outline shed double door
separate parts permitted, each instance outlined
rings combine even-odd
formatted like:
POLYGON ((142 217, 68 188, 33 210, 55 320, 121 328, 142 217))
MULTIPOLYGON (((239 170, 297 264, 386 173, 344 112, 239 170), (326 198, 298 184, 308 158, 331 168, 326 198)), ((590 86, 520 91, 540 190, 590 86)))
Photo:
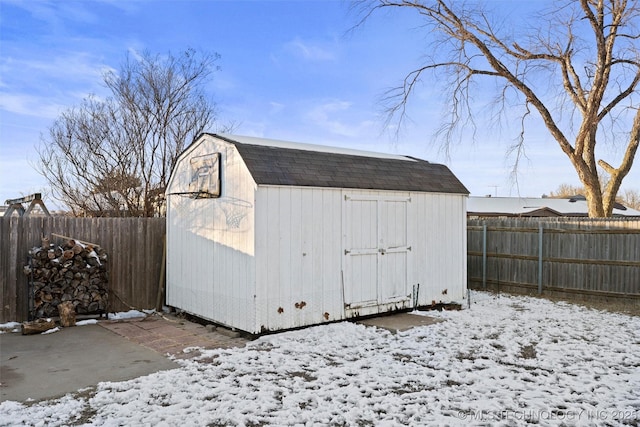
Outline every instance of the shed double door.
POLYGON ((407 262, 409 253, 407 220, 408 208, 411 199, 407 197, 392 197, 345 195, 344 213, 345 217, 343 237, 345 242, 344 295, 345 307, 350 308, 372 306, 396 302, 409 299, 407 289, 407 262))

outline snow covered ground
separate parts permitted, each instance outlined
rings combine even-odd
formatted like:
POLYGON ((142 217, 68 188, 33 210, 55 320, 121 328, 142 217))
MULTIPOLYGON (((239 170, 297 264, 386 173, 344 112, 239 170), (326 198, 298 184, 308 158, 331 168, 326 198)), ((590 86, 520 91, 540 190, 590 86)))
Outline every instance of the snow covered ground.
POLYGON ((640 425, 640 318, 594 310, 566 303, 555 303, 541 299, 473 293, 471 310, 427 313, 447 321, 396 334, 380 329, 344 322, 262 337, 243 348, 205 351, 192 350, 193 358, 181 361, 182 367, 123 382, 99 384, 95 390, 90 389, 55 400, 28 404, 9 402, 0 403, 0 425, 166 425, 248 425, 520 425, 532 422, 541 425, 640 425))

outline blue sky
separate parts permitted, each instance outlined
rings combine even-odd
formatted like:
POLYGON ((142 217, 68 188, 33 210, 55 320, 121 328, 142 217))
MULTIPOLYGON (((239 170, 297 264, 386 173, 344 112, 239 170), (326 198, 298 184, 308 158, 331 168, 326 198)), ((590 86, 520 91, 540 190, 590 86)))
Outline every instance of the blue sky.
MULTIPOLYGON (((517 186, 510 175, 513 158, 506 157, 507 147, 513 143, 513 128, 479 127, 474 144, 464 132, 447 157, 433 138, 447 105, 439 92, 433 90, 433 82, 425 81, 409 104, 409 118, 396 139, 393 129, 385 129, 381 98, 386 90, 398 84, 406 73, 418 66, 428 46, 427 35, 414 14, 397 11, 377 14, 362 27, 349 32, 359 17, 349 11, 348 1, 193 1, 114 0, 90 1, 0 0, 0 201, 35 192, 44 192, 46 202, 56 207, 56 202, 47 198, 46 182, 33 168, 38 158, 36 147, 52 123, 64 110, 79 104, 88 94, 107 95, 101 77, 105 70, 118 69, 127 52, 148 50, 153 53, 178 53, 190 47, 220 54, 220 71, 214 74, 209 90, 219 109, 221 123, 236 122, 236 134, 411 155, 448 165, 474 195, 535 196, 554 190, 562 183, 580 185, 574 170, 555 142, 538 126, 532 126, 528 138, 528 159, 521 165, 517 186)), ((493 1, 514 19, 522 18, 512 1, 493 1)), ((623 188, 640 188, 640 166, 636 166, 623 188)))

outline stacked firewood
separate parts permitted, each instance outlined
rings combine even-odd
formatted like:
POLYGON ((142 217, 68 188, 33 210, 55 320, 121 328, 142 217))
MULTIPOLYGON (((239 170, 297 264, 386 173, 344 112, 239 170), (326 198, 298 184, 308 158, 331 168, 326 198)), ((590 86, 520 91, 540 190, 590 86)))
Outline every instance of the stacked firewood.
POLYGON ((30 251, 29 265, 25 266, 24 271, 29 277, 32 302, 30 306, 30 315, 35 318, 59 316, 58 305, 65 302, 71 302, 75 308, 75 312, 79 314, 94 314, 103 313, 107 311, 108 296, 107 253, 100 247, 70 239, 60 246, 52 244, 45 237, 40 247, 35 247, 30 251))

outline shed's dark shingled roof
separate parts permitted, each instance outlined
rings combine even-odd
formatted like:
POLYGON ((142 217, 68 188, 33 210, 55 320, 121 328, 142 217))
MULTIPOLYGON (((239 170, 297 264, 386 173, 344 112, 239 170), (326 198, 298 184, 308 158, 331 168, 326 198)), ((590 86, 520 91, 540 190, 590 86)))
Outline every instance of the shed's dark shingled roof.
POLYGON ((409 161, 295 149, 241 143, 227 140, 236 146, 256 184, 324 187, 428 192, 470 194, 464 186, 446 166, 416 159, 409 161))

